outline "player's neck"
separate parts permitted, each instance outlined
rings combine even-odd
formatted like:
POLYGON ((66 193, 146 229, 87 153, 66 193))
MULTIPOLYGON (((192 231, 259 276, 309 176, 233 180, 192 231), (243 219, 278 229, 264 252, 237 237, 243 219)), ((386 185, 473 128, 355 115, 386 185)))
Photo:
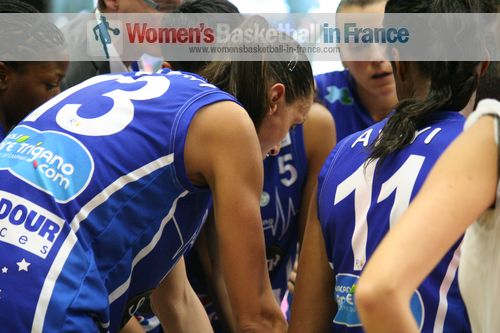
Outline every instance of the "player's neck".
POLYGON ((363 105, 373 120, 377 122, 383 119, 392 111, 394 107, 397 103, 397 99, 395 94, 378 95, 373 94, 367 90, 362 87, 358 85, 357 93, 362 105, 363 105))
POLYGON ((464 109, 459 112, 466 118, 473 112, 476 100, 477 94, 477 92, 474 92, 471 97, 468 103, 464 109))

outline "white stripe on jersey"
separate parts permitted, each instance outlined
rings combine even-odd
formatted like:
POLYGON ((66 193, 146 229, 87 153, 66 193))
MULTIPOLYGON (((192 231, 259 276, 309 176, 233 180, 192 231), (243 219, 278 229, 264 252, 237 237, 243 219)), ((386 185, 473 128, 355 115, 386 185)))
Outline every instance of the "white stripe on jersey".
POLYGON ((54 260, 44 282, 36 308, 32 326, 31 333, 42 333, 45 317, 55 284, 67 258, 73 247, 77 243, 77 238, 74 233, 70 232, 59 250, 58 254, 54 260))
POLYGON ((131 271, 126 281, 112 292, 110 294, 108 298, 109 304, 113 303, 117 299, 123 295, 129 288, 132 272, 135 266, 145 257, 153 250, 159 241, 162 235, 164 228, 169 221, 171 221, 175 213, 178 200, 183 197, 187 195, 190 191, 183 191, 174 201, 166 217, 162 221, 160 227, 151 240, 151 242, 144 247, 133 259, 131 267, 131 271))
POLYGON ((80 210, 73 219, 70 225, 74 233, 76 233, 80 226, 81 221, 85 220, 92 211, 104 202, 117 191, 123 188, 124 186, 150 174, 161 168, 172 164, 174 160, 173 154, 169 154, 145 165, 140 168, 133 171, 128 174, 121 177, 116 180, 100 193, 91 200, 84 206, 80 210))
POLYGON ((444 328, 444 324, 448 308, 448 300, 447 298, 449 290, 455 278, 459 263, 460 259, 460 253, 461 245, 459 245, 455 251, 452 259, 448 267, 444 278, 439 290, 439 302, 434 324, 433 333, 439 333, 443 332, 444 328))
POLYGON ((174 158, 173 154, 169 154, 137 169, 121 177, 116 180, 82 207, 80 211, 74 217, 70 225, 73 232, 70 232, 59 250, 52 264, 44 282, 36 308, 32 326, 31 333, 41 333, 43 330, 44 322, 50 300, 51 300, 54 287, 68 257, 77 241, 76 233, 80 227, 80 223, 87 218, 90 213, 104 202, 113 194, 128 184, 134 182, 151 173, 174 162, 174 158))

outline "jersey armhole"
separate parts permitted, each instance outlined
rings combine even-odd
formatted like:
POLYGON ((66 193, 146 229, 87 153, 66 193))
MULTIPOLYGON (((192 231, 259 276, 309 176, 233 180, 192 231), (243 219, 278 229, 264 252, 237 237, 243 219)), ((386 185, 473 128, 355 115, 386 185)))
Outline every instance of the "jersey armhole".
POLYGON ((188 131, 192 120, 197 112, 201 109, 212 104, 225 101, 230 101, 239 104, 239 102, 231 95, 223 91, 217 89, 200 93, 191 98, 189 101, 184 104, 174 122, 174 129, 170 137, 169 145, 172 149, 176 157, 174 161, 175 176, 178 183, 183 189, 193 192, 203 191, 207 188, 201 188, 196 186, 189 180, 185 171, 184 158, 184 149, 188 131))

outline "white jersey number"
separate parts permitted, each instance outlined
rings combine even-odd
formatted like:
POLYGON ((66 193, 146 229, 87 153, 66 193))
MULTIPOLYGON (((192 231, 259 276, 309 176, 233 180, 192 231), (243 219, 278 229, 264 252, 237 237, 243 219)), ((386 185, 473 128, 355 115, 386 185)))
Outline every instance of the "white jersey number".
POLYGON ((298 173, 296 168, 291 164, 287 164, 287 162, 289 162, 293 160, 292 154, 286 154, 278 157, 279 172, 281 176, 282 175, 289 173, 289 178, 284 177, 280 179, 281 182, 284 186, 289 187, 295 183, 298 177, 298 173))
POLYGON ((136 101, 153 99, 162 96, 169 89, 170 81, 164 76, 143 76, 137 79, 128 76, 116 75, 107 75, 103 76, 97 76, 67 90, 57 96, 37 109, 26 118, 25 121, 35 121, 46 112, 72 94, 88 87, 102 82, 114 80, 124 86, 138 82, 147 82, 144 86, 139 89, 130 91, 118 89, 106 93, 101 96, 111 98, 113 102, 111 109, 104 112, 101 116, 93 118, 84 118, 77 114, 83 104, 65 104, 58 112, 56 118, 57 124, 62 128, 70 132, 82 135, 91 136, 105 136, 114 134, 119 132, 128 126, 133 119, 135 110, 132 101, 136 101))
MULTIPOLYGON (((350 176, 337 186, 334 202, 335 205, 342 201, 354 191, 355 213, 355 227, 351 242, 354 255, 354 270, 358 271, 362 270, 366 262, 366 251, 368 232, 368 227, 367 216, 372 199, 373 186, 373 182, 375 167, 378 161, 374 161, 365 168, 364 163, 350 176)), ((391 227, 397 219, 409 205, 414 185, 424 162, 425 157, 417 155, 411 155, 399 169, 382 185, 380 193, 377 199, 377 203, 380 203, 396 192, 390 215, 390 223, 391 227)))

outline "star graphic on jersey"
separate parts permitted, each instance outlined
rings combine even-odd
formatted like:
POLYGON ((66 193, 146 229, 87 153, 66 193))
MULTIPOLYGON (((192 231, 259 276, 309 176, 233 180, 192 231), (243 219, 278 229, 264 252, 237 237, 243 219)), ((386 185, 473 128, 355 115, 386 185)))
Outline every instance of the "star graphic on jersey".
POLYGON ((8 268, 4 266, 1 270, 3 274, 6 274, 8 272, 8 268))
POLYGON ((346 105, 353 105, 354 101, 353 100, 350 96, 349 91, 347 87, 339 88, 335 86, 328 86, 326 89, 328 93, 329 94, 325 96, 325 98, 328 102, 332 104, 336 102, 336 101, 340 101, 341 104, 346 105))
POLYGON ((28 262, 23 258, 21 262, 17 262, 16 264, 18 265, 18 271, 24 271, 28 272, 28 267, 32 264, 28 262))

